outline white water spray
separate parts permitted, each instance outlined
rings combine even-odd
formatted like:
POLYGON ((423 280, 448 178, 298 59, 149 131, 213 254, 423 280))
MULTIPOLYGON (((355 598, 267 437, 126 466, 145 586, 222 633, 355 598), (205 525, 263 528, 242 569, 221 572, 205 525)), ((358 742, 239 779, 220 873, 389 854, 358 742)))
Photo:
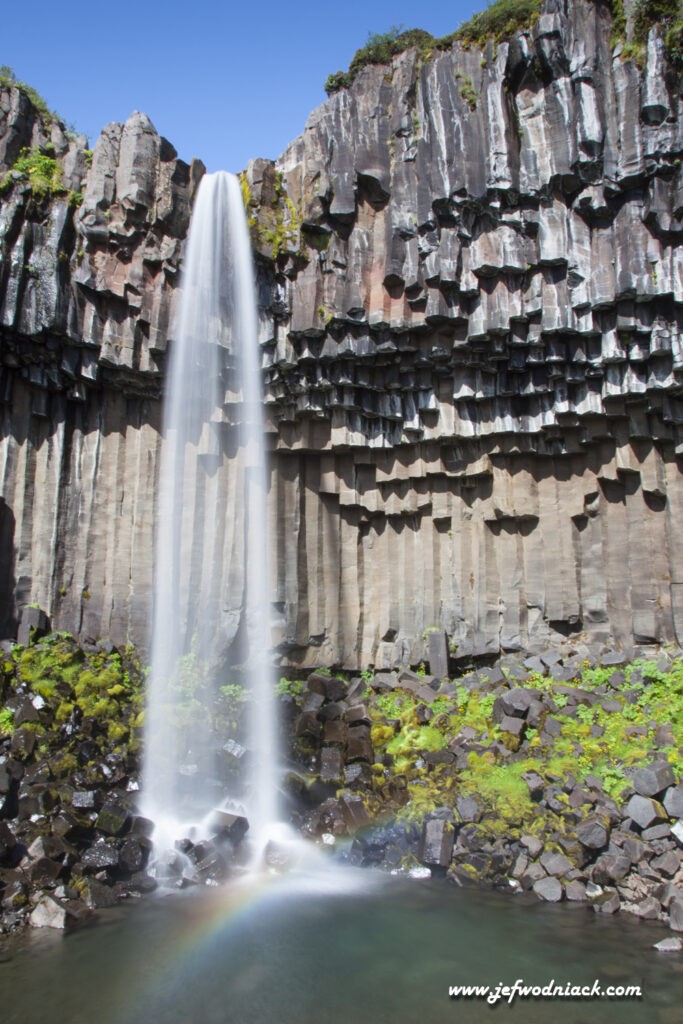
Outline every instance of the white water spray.
POLYGON ((248 745, 251 768, 243 800, 252 835, 258 840, 277 819, 277 726, 273 682, 268 653, 270 642, 266 505, 267 484, 260 360, 251 249, 239 181, 224 172, 203 177, 196 197, 184 262, 180 300, 166 384, 164 437, 159 486, 151 670, 146 711, 142 809, 157 825, 155 839, 170 846, 229 796, 220 771, 220 743, 211 720, 217 687, 232 680, 219 674, 236 639, 241 638, 244 666, 242 678, 249 692, 250 720, 248 745))

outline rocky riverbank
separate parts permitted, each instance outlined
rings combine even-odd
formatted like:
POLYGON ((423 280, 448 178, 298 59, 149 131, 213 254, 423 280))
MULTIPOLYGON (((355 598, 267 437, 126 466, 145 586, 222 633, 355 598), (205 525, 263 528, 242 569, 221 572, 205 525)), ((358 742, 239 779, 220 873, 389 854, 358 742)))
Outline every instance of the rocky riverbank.
MULTIPOLYGON (((351 862, 415 875, 438 874, 458 884, 528 892, 543 900, 582 902, 601 914, 627 912, 683 933, 683 654, 654 648, 618 652, 579 644, 531 655, 507 655, 491 665, 457 665, 449 654, 444 635, 435 631, 424 639, 433 675, 424 666, 343 676, 317 670, 304 679, 282 679, 278 685, 283 724, 293 761, 286 782, 292 818, 301 832, 351 862)), ((157 886, 148 870, 152 823, 140 815, 137 801, 144 673, 132 649, 117 651, 107 644, 80 644, 66 633, 40 636, 28 621, 41 615, 28 609, 22 645, 5 644, 0 661, 0 884, 1 930, 8 931, 26 924, 66 928, 88 919, 95 909, 146 893, 157 886)), ((238 869, 247 822, 237 815, 217 816, 210 841, 184 843, 159 866, 170 885, 216 884, 238 869)), ((222 688, 208 711, 225 734, 220 770, 226 780, 247 755, 239 725, 249 698, 237 683, 222 688)))
MULTIPOLYGON (((300 815, 303 830, 334 846, 343 836, 354 836, 348 857, 353 863, 424 874, 426 868, 459 884, 485 885, 509 891, 530 891, 543 901, 582 901, 603 915, 624 911, 643 919, 665 922, 675 931, 683 932, 683 786, 679 783, 682 765, 683 663, 679 652, 639 649, 619 652, 577 644, 531 656, 511 655, 450 680, 415 671, 366 673, 350 682, 316 671, 290 699, 297 703, 293 740, 303 758, 308 757, 314 776, 289 779, 301 800, 313 804, 300 815)), ((445 668, 448 657, 439 634, 430 638, 435 661, 445 668)))

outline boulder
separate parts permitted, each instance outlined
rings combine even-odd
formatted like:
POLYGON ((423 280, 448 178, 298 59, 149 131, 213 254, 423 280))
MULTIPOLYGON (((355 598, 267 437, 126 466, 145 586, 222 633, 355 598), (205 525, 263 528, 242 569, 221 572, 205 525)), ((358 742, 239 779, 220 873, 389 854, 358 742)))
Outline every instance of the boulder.
POLYGON ((672 766, 666 761, 657 761, 638 769, 634 774, 631 781, 636 793, 646 797, 654 797, 673 786, 675 780, 672 766))
POLYGON ((212 835, 228 839, 234 846, 241 842, 249 828, 249 822, 245 816, 226 811, 218 810, 212 813, 208 826, 208 830, 212 835))
POLYGON ((651 798, 636 794, 628 802, 626 809, 627 814, 640 828, 644 830, 659 822, 665 822, 667 819, 667 814, 663 806, 657 801, 651 798))
POLYGON ((551 902, 558 902, 562 900, 564 891, 562 885, 557 878, 551 877, 548 877, 539 879, 533 883, 532 889, 535 894, 544 901, 551 902))
POLYGON ((611 826, 608 816, 597 812, 589 815, 579 823, 576 829, 576 837, 583 846, 593 850, 598 850, 603 848, 607 845, 609 838, 611 826))
POLYGON ((670 817, 675 818, 683 818, 683 784, 678 784, 667 789, 662 798, 663 805, 670 817))
POLYGON ((451 859, 454 843, 454 833, 452 824, 448 821, 433 818, 426 821, 423 826, 419 856, 420 861, 431 867, 447 867, 451 859))

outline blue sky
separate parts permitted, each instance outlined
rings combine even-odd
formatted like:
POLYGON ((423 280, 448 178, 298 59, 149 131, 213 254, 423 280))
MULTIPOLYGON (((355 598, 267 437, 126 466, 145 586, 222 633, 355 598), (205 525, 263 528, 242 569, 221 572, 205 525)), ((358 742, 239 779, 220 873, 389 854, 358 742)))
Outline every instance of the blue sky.
POLYGON ((115 3, 58 3, 35 0, 28 9, 14 0, 7 0, 3 10, 0 61, 40 92, 51 107, 93 143, 106 122, 125 120, 134 109, 144 111, 185 160, 198 155, 211 171, 222 169, 237 172, 254 156, 275 158, 303 128, 309 112, 325 100, 324 81, 329 73, 347 67, 355 51, 367 41, 368 32, 384 32, 394 25, 423 28, 438 36, 453 31, 474 12, 486 6, 485 0, 435 0, 423 6, 406 0, 371 2, 347 0, 334 4, 300 0, 296 3, 240 0, 239 4, 168 0, 164 3, 119 0, 115 3))

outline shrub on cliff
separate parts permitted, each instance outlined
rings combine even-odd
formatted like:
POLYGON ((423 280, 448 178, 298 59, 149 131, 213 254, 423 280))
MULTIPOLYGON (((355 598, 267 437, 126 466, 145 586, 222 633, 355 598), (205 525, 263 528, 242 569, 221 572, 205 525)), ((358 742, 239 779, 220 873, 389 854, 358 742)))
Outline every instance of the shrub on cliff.
POLYGON ((346 72, 339 71, 329 76, 325 84, 326 91, 329 95, 351 84, 363 68, 369 65, 388 65, 396 55, 414 46, 425 59, 435 51, 449 49, 456 40, 466 45, 484 46, 489 38, 499 41, 533 25, 540 12, 542 0, 496 0, 486 10, 477 14, 453 33, 438 39, 422 29, 405 30, 395 26, 385 33, 371 33, 364 47, 357 50, 346 72))

